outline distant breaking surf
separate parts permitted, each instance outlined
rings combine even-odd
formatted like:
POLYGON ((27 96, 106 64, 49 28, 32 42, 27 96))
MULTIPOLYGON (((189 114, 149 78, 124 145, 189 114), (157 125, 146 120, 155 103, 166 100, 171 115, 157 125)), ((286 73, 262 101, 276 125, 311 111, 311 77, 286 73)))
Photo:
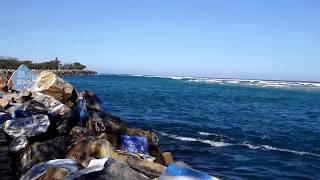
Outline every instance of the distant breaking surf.
POLYGON ((240 79, 218 78, 198 77, 176 76, 167 76, 145 75, 130 75, 128 76, 141 77, 158 78, 162 78, 176 80, 180 80, 189 82, 204 83, 210 84, 227 85, 234 85, 250 87, 271 88, 296 89, 309 90, 320 90, 320 82, 295 81, 275 80, 269 80, 247 79, 240 79))

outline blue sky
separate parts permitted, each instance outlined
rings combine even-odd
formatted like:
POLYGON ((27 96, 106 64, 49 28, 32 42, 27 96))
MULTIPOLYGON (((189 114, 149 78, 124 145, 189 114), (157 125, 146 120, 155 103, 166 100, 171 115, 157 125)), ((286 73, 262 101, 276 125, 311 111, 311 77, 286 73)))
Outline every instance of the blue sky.
POLYGON ((72 0, 39 1, 0 0, 1 11, 0 20, 0 56, 15 56, 21 59, 28 59, 42 61, 57 57, 64 62, 80 61, 92 69, 100 72, 115 73, 172 75, 227 77, 274 79, 303 80, 320 81, 320 0, 314 0, 150 0, 104 1, 72 0))

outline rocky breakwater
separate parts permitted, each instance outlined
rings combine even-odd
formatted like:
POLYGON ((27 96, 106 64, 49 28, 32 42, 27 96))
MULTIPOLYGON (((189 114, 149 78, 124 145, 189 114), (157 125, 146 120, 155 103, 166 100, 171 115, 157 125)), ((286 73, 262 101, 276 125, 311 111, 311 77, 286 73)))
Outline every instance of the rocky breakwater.
MULTIPOLYGON (((0 100, 0 123, 2 127, 1 131, 4 132, 9 151, 9 156, 12 161, 12 170, 17 178, 24 180, 29 179, 134 179, 140 180, 146 179, 216 179, 206 174, 195 170, 181 162, 174 162, 171 152, 161 152, 158 147, 159 139, 154 132, 128 127, 121 119, 104 111, 100 101, 94 93, 87 91, 78 92, 71 84, 51 72, 41 72, 31 84, 27 83, 23 90, 18 91, 15 87, 21 87, 17 85, 3 90, 0 100)), ((0 160, 0 165, 7 163, 0 160)), ((32 76, 32 71, 26 73, 32 76)))

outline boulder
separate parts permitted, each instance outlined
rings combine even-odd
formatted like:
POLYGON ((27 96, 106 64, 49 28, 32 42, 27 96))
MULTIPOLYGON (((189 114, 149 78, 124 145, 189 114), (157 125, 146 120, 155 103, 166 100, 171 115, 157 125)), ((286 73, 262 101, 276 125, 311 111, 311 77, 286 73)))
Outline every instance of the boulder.
POLYGON ((9 147, 9 150, 12 152, 19 152, 23 150, 28 147, 29 143, 29 142, 26 136, 20 136, 22 137, 18 137, 14 139, 11 143, 9 147))
POLYGON ((113 157, 113 153, 115 149, 110 142, 105 139, 97 139, 91 144, 90 149, 90 154, 91 156, 99 159, 104 158, 108 158, 113 157))
POLYGON ((76 161, 69 159, 55 159, 53 160, 52 160, 40 163, 34 166, 21 177, 20 180, 35 180, 40 178, 41 179, 60 179, 60 177, 64 177, 67 175, 77 172, 80 168, 76 161))
POLYGON ((84 127, 76 126, 74 127, 70 130, 70 135, 72 142, 78 141, 79 140, 84 137, 94 136, 94 134, 88 129, 84 127))
POLYGON ((35 115, 28 117, 22 118, 18 118, 14 120, 8 120, 3 124, 3 128, 6 133, 7 134, 12 137, 18 137, 22 136, 31 137, 38 135, 47 131, 50 124, 50 121, 47 115, 39 114, 40 115, 35 115))
POLYGON ((69 172, 65 169, 57 167, 50 167, 44 174, 39 177, 39 180, 63 180, 68 176, 70 175, 70 172, 69 172))
POLYGON ((128 156, 127 161, 130 166, 130 167, 143 174, 147 176, 152 179, 154 178, 158 178, 161 174, 166 168, 166 167, 160 164, 146 161, 147 160, 143 160, 128 156))
POLYGON ((70 144, 70 142, 69 138, 65 137, 57 137, 55 138, 41 143, 37 142, 33 144, 23 153, 21 158, 22 174, 24 174, 24 173, 35 165, 46 161, 57 159, 61 159, 65 157, 66 155, 67 149, 70 144))
POLYGON ((68 180, 93 180, 91 179, 100 180, 112 179, 123 180, 129 180, 127 179, 134 180, 149 180, 151 179, 141 173, 138 172, 131 168, 126 161, 121 161, 110 159, 105 163, 103 168, 96 168, 101 166, 102 165, 94 167, 93 165, 93 169, 92 168, 84 169, 78 172, 73 174, 69 177, 65 178, 68 180), (94 172, 93 170, 98 169, 94 172))
POLYGON ((65 81, 64 80, 53 73, 48 71, 44 71, 38 75, 36 82, 34 86, 33 91, 38 92, 52 96, 59 101, 65 104, 69 107, 71 107, 74 105, 76 96, 76 92, 73 86, 69 83, 65 81))
POLYGON ((43 104, 48 111, 51 111, 56 107, 62 104, 60 101, 56 100, 53 96, 47 95, 40 93, 35 93, 34 98, 34 100, 38 102, 43 104))
POLYGON ((11 106, 9 106, 6 110, 6 112, 12 115, 14 115, 15 111, 19 109, 20 105, 21 106, 23 105, 19 103, 13 103, 15 104, 11 104, 11 106))
POLYGON ((9 89, 15 90, 19 92, 23 92, 24 90, 29 89, 34 85, 35 80, 35 76, 34 74, 26 65, 22 64, 12 75, 9 80, 8 79, 7 85, 9 89))
POLYGON ((107 140, 103 139, 98 139, 91 136, 89 137, 85 137, 73 144, 72 145, 68 152, 67 158, 71 158, 76 160, 78 163, 83 165, 87 163, 84 162, 91 157, 98 158, 98 159, 105 158, 110 158, 113 156, 114 148, 107 140))
POLYGON ((71 118, 72 116, 72 110, 70 108, 63 104, 61 104, 52 109, 51 113, 55 114, 54 115, 64 119, 67 118, 71 118))
POLYGON ((90 147, 91 143, 95 140, 95 138, 91 136, 87 137, 84 137, 78 141, 74 143, 69 147, 66 158, 73 159, 77 161, 78 163, 83 165, 85 160, 89 157, 90 157, 90 147))
POLYGON ((146 131, 139 129, 129 128, 125 126, 119 118, 112 116, 107 115, 104 120, 104 124, 106 129, 106 134, 108 134, 108 140, 118 149, 122 149, 121 136, 125 135, 136 136, 142 136, 147 137, 148 141, 148 145, 149 155, 156 158, 155 162, 160 164, 165 165, 165 163, 162 155, 160 150, 157 145, 158 145, 159 139, 155 133, 154 132, 146 131), (105 119, 107 118, 112 118, 110 119, 105 119))
POLYGON ((32 95, 33 97, 33 93, 28 89, 26 90, 24 90, 21 94, 21 99, 24 101, 28 101, 33 99, 32 95))
POLYGON ((46 108, 43 104, 39 102, 34 100, 31 100, 27 102, 22 105, 19 109, 26 111, 29 111, 40 114, 46 114, 48 112, 46 108))
POLYGON ((0 125, 1 125, 6 121, 10 119, 10 118, 9 114, 4 112, 0 112, 0 125))
POLYGON ((172 163, 174 163, 173 157, 171 152, 163 152, 162 154, 164 161, 164 165, 167 166, 172 163))
POLYGON ((9 74, 6 72, 1 72, 0 75, 0 92, 5 92, 7 89, 6 90, 7 86, 7 82, 9 78, 9 74))
POLYGON ((8 97, 4 96, 5 97, 0 98, 0 105, 2 108, 6 108, 9 104, 10 103, 10 99, 8 97))
POLYGON ((68 120, 69 119, 64 119, 66 120, 60 121, 56 124, 56 130, 58 134, 58 135, 65 136, 63 135, 68 135, 69 129, 70 131, 70 127, 69 123, 70 124, 68 120))

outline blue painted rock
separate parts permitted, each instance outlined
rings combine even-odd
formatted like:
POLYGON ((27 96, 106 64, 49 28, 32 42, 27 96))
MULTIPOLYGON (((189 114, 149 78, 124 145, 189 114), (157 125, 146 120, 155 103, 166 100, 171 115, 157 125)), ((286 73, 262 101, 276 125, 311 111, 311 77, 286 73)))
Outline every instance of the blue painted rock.
POLYGON ((12 89, 21 92, 25 91, 24 90, 32 88, 35 82, 36 77, 32 71, 25 65, 21 65, 12 75, 9 80, 7 84, 9 89, 12 89))

